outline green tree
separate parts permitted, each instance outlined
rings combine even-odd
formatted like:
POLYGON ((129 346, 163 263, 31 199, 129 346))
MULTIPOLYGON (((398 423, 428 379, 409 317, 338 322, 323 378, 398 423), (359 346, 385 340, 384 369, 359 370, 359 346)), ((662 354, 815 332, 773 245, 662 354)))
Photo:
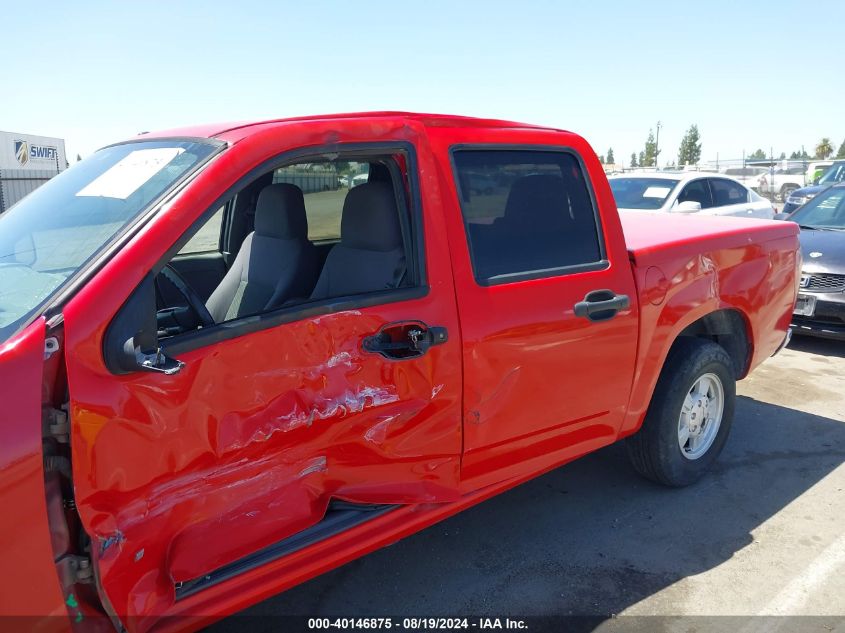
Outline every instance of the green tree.
POLYGON ((845 139, 840 146, 836 155, 835 158, 840 159, 845 159, 845 139))
POLYGON ((76 162, 80 162, 82 159, 80 155, 81 154, 77 154, 76 158, 76 162))
POLYGON ((678 160, 678 165, 696 165, 700 161, 701 155, 701 145, 699 132, 697 125, 693 124, 686 132, 680 144, 678 160))
POLYGON ((655 141, 653 130, 650 129, 648 137, 646 141, 644 149, 641 155, 640 165, 646 167, 651 167, 656 165, 658 150, 655 141))
POLYGON ((815 157, 821 159, 825 159, 832 155, 834 151, 831 141, 828 137, 824 137, 816 146, 815 151, 816 154, 815 157))
POLYGON ((600 163, 605 164, 605 157, 604 155, 600 155, 599 157, 600 163))
POLYGON ((335 161, 334 165, 336 170, 338 174, 347 174, 352 171, 352 167, 348 161, 335 161))
POLYGON ((779 160, 784 160, 786 159, 786 155, 785 152, 781 152, 780 157, 779 155, 779 160))
POLYGON ((748 156, 749 159, 765 159, 766 155, 765 153, 762 149, 758 149, 748 156))
POLYGON ((631 168, 635 168, 638 166, 637 157, 636 153, 632 153, 631 156, 630 162, 630 166, 631 168))
MULTIPOLYGON (((615 159, 614 154, 612 148, 609 148, 606 156, 608 165, 609 164, 615 164, 615 159)), ((844 142, 843 147, 845 147, 845 143, 844 142)))
POLYGON ((789 158, 792 160, 797 160, 808 159, 811 157, 803 150, 799 151, 793 151, 789 158))

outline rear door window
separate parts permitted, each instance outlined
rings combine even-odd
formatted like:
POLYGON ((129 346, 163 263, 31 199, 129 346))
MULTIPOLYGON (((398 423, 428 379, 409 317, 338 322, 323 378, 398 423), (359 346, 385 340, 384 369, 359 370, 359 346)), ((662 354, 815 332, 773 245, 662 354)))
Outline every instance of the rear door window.
POLYGON ((725 206, 744 203, 748 202, 748 192, 743 186, 730 180, 718 178, 714 178, 709 180, 715 206, 725 206))
POLYGON ((602 265, 604 255, 593 198, 580 163, 572 153, 563 151, 489 150, 466 149, 454 151, 454 163, 461 205, 475 276, 479 283, 485 284, 556 275, 602 265))

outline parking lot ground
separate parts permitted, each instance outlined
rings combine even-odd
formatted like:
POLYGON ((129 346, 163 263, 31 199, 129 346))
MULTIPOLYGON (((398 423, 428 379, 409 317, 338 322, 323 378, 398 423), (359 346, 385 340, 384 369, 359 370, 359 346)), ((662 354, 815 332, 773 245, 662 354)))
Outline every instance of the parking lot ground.
MULTIPOLYGON (((623 445, 614 445, 554 471, 399 542, 250 608, 244 615, 368 616, 383 615, 451 616, 612 615, 685 616, 818 615, 809 630, 843 630, 845 608, 845 343, 795 338, 789 348, 769 360, 741 385, 732 435, 713 473, 687 489, 667 489, 639 478, 627 463, 623 445)), ((250 630, 253 619, 235 616, 214 626, 219 631, 250 630)), ((771 630, 770 620, 746 619, 742 627, 726 622, 729 630, 771 630)), ((792 619, 788 630, 801 630, 792 619)))

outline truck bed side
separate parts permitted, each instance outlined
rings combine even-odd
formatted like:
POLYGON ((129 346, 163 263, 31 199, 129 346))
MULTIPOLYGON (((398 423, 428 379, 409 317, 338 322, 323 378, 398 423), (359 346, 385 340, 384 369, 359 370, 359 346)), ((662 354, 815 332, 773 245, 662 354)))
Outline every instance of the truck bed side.
POLYGON ((622 437, 638 430, 644 416, 662 366, 672 344, 685 329, 706 315, 721 310, 733 311, 741 317, 745 326, 749 349, 745 366, 739 372, 741 378, 776 351, 786 335, 795 301, 801 259, 798 238, 798 228, 794 223, 743 219, 688 216, 634 212, 621 212, 621 219, 640 299, 641 310, 639 352, 627 417, 621 429, 622 437))

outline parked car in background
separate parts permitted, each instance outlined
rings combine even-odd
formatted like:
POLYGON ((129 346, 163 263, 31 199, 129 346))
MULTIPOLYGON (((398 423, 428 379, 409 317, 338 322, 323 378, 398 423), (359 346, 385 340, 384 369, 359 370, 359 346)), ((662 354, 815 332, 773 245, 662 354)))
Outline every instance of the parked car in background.
POLYGON ((751 165, 753 166, 735 167, 729 167, 724 169, 721 173, 734 179, 740 182, 748 188, 752 190, 759 186, 759 181, 760 177, 768 173, 768 167, 751 165))
POLYGON ((823 191, 791 215, 779 214, 777 219, 787 219, 797 223, 801 227, 800 239, 803 256, 799 293, 793 318, 793 333, 845 340, 845 181, 823 191))
POLYGON ((803 165, 792 165, 785 168, 781 168, 769 169, 757 178, 757 184, 751 187, 761 194, 769 197, 773 199, 776 197, 785 202, 792 192, 804 186, 804 179, 805 169, 803 165))
POLYGON ((783 213, 791 213, 820 193, 834 184, 845 181, 845 160, 839 160, 832 163, 818 181, 813 184, 794 191, 786 200, 783 209, 783 213))
POLYGON ((619 209, 642 210, 681 213, 698 213, 704 215, 735 216, 771 219, 775 214, 771 203, 735 179, 716 174, 700 172, 649 172, 645 173, 629 173, 608 178, 619 209))

